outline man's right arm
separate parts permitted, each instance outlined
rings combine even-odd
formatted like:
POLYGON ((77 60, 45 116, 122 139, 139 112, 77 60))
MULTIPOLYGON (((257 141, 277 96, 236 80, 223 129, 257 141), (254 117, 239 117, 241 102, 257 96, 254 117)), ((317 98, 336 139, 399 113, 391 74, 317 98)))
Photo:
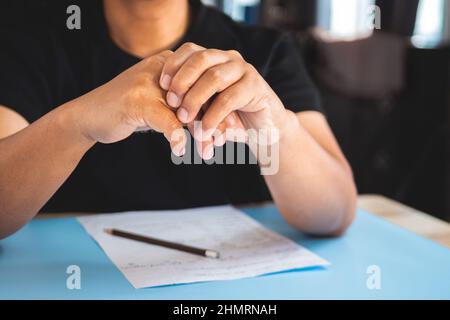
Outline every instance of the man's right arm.
POLYGON ((163 134, 170 141, 173 152, 178 153, 185 148, 186 136, 174 135, 178 129, 184 133, 183 129, 174 112, 168 108, 164 101, 163 92, 158 83, 164 59, 171 52, 165 52, 146 59, 127 70, 109 82, 80 97, 54 109, 30 125, 21 115, 4 106, 0 108, 0 239, 12 234, 33 217, 60 187, 76 167, 83 156, 96 142, 105 143, 112 143, 123 140, 137 130, 152 129, 163 134))
POLYGON ((73 171, 84 154, 94 143, 82 134, 77 126, 75 110, 68 104, 54 110, 30 125, 22 116, 12 110, 5 107, 0 107, 0 238, 4 238, 16 231, 35 215, 73 171))

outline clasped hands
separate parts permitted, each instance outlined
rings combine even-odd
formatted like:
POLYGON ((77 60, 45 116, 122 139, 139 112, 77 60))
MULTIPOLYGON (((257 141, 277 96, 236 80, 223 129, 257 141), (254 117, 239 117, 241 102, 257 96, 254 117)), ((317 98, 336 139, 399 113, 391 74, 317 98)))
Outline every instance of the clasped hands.
POLYGON ((238 129, 245 133, 247 129, 262 130, 269 130, 281 128, 287 112, 280 100, 256 69, 244 60, 236 50, 224 51, 216 49, 207 49, 192 43, 186 43, 174 52, 166 51, 144 59, 102 86, 77 99, 78 105, 84 109, 82 125, 84 135, 96 142, 111 143, 123 140, 134 132, 151 129, 163 134, 170 143, 173 153, 179 156, 184 155, 187 137, 179 132, 184 132, 183 127, 187 126, 194 138, 203 159, 208 160, 214 156, 214 146, 221 146, 228 140, 239 141, 239 136, 227 133, 238 129))

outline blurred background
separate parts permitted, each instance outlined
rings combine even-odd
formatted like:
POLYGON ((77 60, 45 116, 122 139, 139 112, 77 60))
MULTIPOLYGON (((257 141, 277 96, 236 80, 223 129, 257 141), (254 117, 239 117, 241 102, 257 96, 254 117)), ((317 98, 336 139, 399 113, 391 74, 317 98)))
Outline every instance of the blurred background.
POLYGON ((353 168, 359 192, 382 194, 450 222, 450 161, 449 157, 450 59, 450 0, 207 0, 202 2, 218 7, 236 20, 288 30, 294 33, 312 77, 321 92, 323 108, 340 143, 353 168))

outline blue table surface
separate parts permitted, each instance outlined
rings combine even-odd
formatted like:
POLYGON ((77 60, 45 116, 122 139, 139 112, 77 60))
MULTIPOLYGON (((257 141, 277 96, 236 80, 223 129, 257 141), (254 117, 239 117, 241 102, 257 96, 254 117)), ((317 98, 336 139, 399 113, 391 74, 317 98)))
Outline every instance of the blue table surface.
POLYGON ((450 250, 363 211, 358 211, 355 222, 343 237, 334 239, 308 238, 287 225, 274 207, 244 209, 244 211, 267 227, 301 244, 331 262, 331 266, 296 270, 240 280, 208 282, 140 289, 135 290, 78 222, 75 218, 62 218, 46 220, 34 220, 13 236, 0 241, 0 299, 7 299, 450 299, 450 250), (78 265, 81 270, 81 290, 69 290, 66 286, 67 275, 66 270, 69 265, 78 265), (380 290, 369 290, 366 283, 369 276, 366 269, 372 265, 380 266, 380 290))

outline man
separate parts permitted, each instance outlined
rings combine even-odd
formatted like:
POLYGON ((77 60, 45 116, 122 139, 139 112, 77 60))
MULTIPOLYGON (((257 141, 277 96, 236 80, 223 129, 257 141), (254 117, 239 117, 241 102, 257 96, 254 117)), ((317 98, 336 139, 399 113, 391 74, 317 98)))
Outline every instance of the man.
POLYGON ((317 95, 291 39, 278 31, 241 25, 215 10, 201 5, 199 1, 177 0, 106 0, 81 2, 84 24, 80 32, 41 27, 30 30, 3 28, 0 32, 6 50, 0 53, 0 203, 0 237, 6 237, 20 228, 40 210, 52 212, 73 211, 103 212, 112 211, 166 209, 261 201, 272 198, 286 220, 301 231, 319 235, 340 235, 352 221, 355 209, 356 193, 351 170, 319 108, 317 95), (174 134, 186 124, 191 130, 204 160, 213 157, 213 144, 220 146, 227 137, 224 128, 278 131, 279 165, 277 172, 262 179, 256 165, 176 165, 171 161, 170 148, 176 156, 185 154, 187 137, 174 134), (202 121, 202 130, 197 131, 191 126, 195 119, 202 121), (149 128, 162 134, 132 134, 149 128))

